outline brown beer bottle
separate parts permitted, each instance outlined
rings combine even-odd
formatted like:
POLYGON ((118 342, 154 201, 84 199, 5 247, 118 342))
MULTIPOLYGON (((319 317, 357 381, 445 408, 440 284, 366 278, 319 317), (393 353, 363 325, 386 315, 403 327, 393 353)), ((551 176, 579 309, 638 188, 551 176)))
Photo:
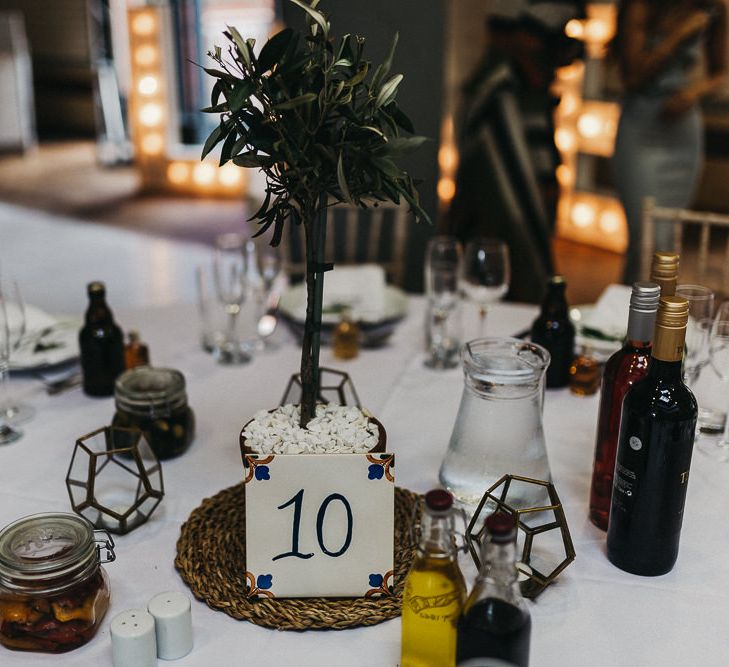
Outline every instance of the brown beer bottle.
POLYGON ((88 284, 89 305, 85 315, 85 323, 79 334, 79 340, 84 393, 91 396, 113 396, 115 380, 125 369, 123 334, 121 330, 114 321, 112 313, 105 300, 105 286, 103 282, 95 281, 88 284))

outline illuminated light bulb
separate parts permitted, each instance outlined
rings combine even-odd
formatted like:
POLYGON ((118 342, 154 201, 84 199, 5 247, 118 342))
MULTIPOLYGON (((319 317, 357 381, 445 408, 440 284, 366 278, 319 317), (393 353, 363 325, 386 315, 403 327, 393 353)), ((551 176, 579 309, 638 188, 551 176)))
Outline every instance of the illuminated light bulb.
POLYGON ((607 210, 602 213, 599 220, 599 225, 601 230, 606 233, 613 233, 619 230, 621 225, 622 220, 619 214, 615 211, 607 210))
POLYGON ((155 15, 150 12, 144 12, 136 15, 133 19, 131 24, 132 32, 138 36, 148 36, 153 34, 157 27, 157 21, 155 15))
POLYGON ((556 172, 556 176, 558 181, 561 186, 567 188, 572 186, 575 181, 575 177, 574 170, 564 164, 562 164, 557 167, 556 172))
POLYGON ((455 182, 450 178, 441 178, 438 182, 437 189, 437 193, 440 200, 446 202, 450 202, 454 197, 456 189, 455 182))
POLYGON ((568 116, 574 113, 577 109, 579 105, 579 99, 577 95, 571 94, 565 94, 562 99, 559 106, 559 110, 563 115, 568 116))
POLYGON ((584 25, 582 21, 578 19, 570 19, 565 26, 564 31, 567 36, 574 39, 581 39, 585 33, 585 29, 584 25))
POLYGON ((202 162, 194 165, 192 178, 195 183, 200 186, 207 186, 214 183, 216 176, 216 168, 210 163, 206 162, 202 162))
POLYGON ((153 95, 158 91, 159 85, 158 79, 153 76, 149 75, 143 77, 138 81, 137 88, 138 92, 142 95, 148 96, 153 95))
POLYGON ((221 185, 232 188, 241 184, 243 179, 242 169, 231 163, 228 163, 219 169, 218 175, 218 179, 221 185))
POLYGON ((586 113, 579 117, 577 125, 578 130, 583 137, 590 139, 598 137, 604 130, 604 121, 597 113, 586 113))
POLYGON ((140 143, 143 152, 150 155, 158 155, 163 151, 164 145, 164 139, 162 135, 155 132, 147 135, 143 137, 140 143))
POLYGON ((158 50, 155 46, 149 45, 143 45, 135 49, 134 54, 134 60, 137 65, 143 67, 147 67, 156 63, 158 59, 158 50))
POLYGON ((591 42, 602 43, 608 40, 610 33, 610 29, 608 25, 604 20, 592 19, 588 21, 584 32, 586 40, 591 42))
POLYGON ((559 128, 555 133, 555 142, 558 149, 563 152, 568 153, 574 151, 577 145, 575 134, 570 130, 563 128, 559 128))
POLYGON ((189 165, 183 162, 172 162, 167 169, 167 177, 170 182, 177 185, 184 185, 189 179, 190 172, 189 165))
POLYGON ((139 120, 141 124, 147 127, 153 127, 160 124, 163 118, 163 114, 162 107, 156 103, 148 103, 141 107, 139 111, 139 120))
POLYGON ((580 202, 573 206, 571 217, 573 224, 578 227, 583 228, 591 226, 595 222, 596 211, 594 206, 588 203, 580 202))
POLYGON ((438 159, 440 168, 446 172, 451 172, 456 168, 458 159, 457 151, 454 146, 447 144, 443 144, 438 153, 438 159))

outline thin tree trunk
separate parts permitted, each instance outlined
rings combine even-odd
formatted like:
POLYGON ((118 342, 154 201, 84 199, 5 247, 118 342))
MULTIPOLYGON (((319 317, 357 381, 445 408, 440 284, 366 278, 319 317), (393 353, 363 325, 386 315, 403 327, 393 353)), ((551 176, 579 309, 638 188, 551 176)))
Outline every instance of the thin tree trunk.
POLYGON ((303 429, 315 415, 316 402, 320 392, 320 382, 319 359, 323 298, 325 241, 326 235, 326 219, 327 195, 323 194, 319 197, 318 208, 308 212, 304 220, 306 247, 306 269, 307 307, 302 350, 300 374, 302 386, 302 396, 300 425, 303 429))

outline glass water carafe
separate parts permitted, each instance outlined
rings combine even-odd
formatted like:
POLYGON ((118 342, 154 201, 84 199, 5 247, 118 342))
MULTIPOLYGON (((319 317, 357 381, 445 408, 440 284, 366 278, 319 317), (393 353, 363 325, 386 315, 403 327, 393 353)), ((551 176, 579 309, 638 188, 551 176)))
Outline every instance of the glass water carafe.
MULTIPOLYGON (((462 353, 465 382, 461 402, 446 455, 439 473, 441 483, 462 503, 468 506, 475 506, 488 488, 505 474, 514 474, 550 482, 550 472, 545 445, 542 421, 545 373, 550 361, 550 354, 541 346, 513 338, 483 338, 466 343, 462 353)), ((542 487, 521 484, 514 485, 507 498, 508 503, 523 507, 540 505, 548 499, 542 487)))

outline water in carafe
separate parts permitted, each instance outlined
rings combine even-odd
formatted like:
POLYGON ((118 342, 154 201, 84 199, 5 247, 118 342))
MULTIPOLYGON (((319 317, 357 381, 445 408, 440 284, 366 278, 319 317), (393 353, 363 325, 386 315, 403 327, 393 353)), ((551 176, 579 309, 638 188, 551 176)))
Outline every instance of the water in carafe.
MULTIPOLYGON (((478 503, 487 489, 506 473, 547 481, 551 480, 542 424, 542 411, 544 391, 544 374, 549 362, 549 353, 539 346, 515 339, 503 338, 487 338, 469 342, 464 348, 463 359, 465 382, 461 402, 446 456, 440 470, 440 481, 462 504, 472 507, 478 503)), ((508 503, 521 507, 534 506, 547 502, 545 487, 522 484, 514 486, 508 497, 508 503)))

